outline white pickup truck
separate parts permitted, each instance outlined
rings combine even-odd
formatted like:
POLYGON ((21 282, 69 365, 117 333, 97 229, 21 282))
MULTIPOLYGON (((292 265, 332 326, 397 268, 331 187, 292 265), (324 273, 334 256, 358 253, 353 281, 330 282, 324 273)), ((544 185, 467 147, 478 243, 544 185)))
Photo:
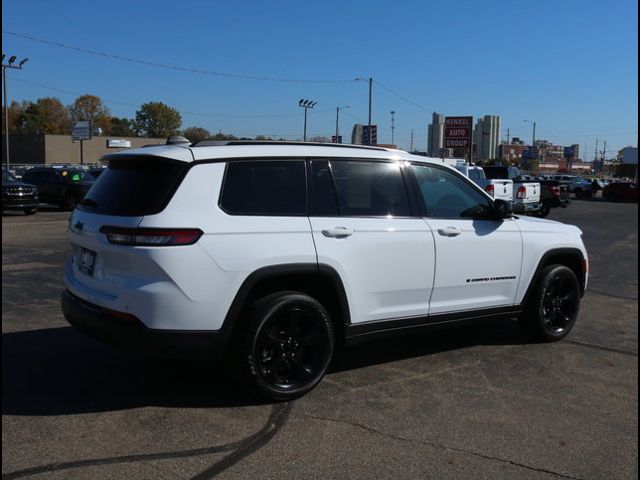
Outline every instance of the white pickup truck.
POLYGON ((514 213, 537 213, 541 208, 541 187, 538 182, 519 181, 520 172, 516 167, 496 166, 485 166, 483 168, 486 178, 491 179, 509 179, 513 181, 513 209, 514 213))
POLYGON ((456 168, 484 190, 492 197, 495 199, 503 200, 507 202, 513 202, 513 181, 510 179, 487 179, 484 171, 482 167, 474 166, 470 166, 466 164, 456 164, 456 168))

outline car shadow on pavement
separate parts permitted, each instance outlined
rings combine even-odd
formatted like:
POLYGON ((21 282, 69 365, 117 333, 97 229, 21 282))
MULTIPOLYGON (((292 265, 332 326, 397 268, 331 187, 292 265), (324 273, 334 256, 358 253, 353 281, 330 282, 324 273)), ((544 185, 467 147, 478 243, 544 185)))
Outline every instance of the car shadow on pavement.
POLYGON ((438 329, 426 329, 418 334, 399 335, 356 345, 347 349, 333 367, 332 371, 336 372, 354 369, 411 358, 427 356, 447 351, 464 349, 480 345, 518 345, 531 343, 530 339, 524 334, 514 319, 489 319, 470 325, 463 325, 438 329))
POLYGON ((115 350, 81 334, 71 327, 62 327, 2 334, 2 415, 60 415, 119 410, 148 406, 220 408, 224 407, 261 404, 258 400, 253 399, 238 386, 226 378, 223 365, 213 366, 196 361, 144 358, 115 350))
MULTIPOLYGON (((227 377, 225 364, 214 365, 195 361, 144 358, 124 353, 101 344, 77 332, 71 326, 7 333, 2 334, 2 415, 59 415, 111 411, 150 406, 197 408, 219 408, 262 404, 227 377)), ((391 362, 408 358, 426 356, 444 351, 463 349, 478 345, 506 345, 526 343, 526 339, 512 320, 495 320, 476 325, 395 337, 354 346, 343 351, 331 371, 336 372, 391 362)))

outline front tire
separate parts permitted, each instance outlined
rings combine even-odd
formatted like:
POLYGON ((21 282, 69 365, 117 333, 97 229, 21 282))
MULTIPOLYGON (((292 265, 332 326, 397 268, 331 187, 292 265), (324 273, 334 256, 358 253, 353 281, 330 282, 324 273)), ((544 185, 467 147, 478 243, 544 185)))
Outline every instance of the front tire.
POLYGON ((323 377, 332 359, 335 348, 335 336, 333 326, 328 312, 318 301, 306 294, 297 292, 279 292, 264 297, 253 304, 249 309, 247 318, 239 333, 239 340, 236 346, 236 365, 246 385, 254 394, 270 400, 287 401, 300 397, 314 388, 323 377))
POLYGON ((577 199, 581 199, 583 196, 583 192, 580 188, 576 188, 574 191, 575 198, 577 199))
POLYGON ((561 340, 571 331, 578 315, 580 300, 580 286, 575 274, 571 269, 563 265, 552 265, 544 268, 539 276, 531 297, 525 306, 525 310, 520 319, 520 324, 536 341, 551 342, 561 340))
POLYGON ((24 211, 25 215, 33 215, 37 213, 38 211, 38 207, 31 207, 33 208, 24 209, 24 211))
POLYGON ((547 205, 543 205, 540 210, 538 210, 535 214, 536 217, 543 218, 547 217, 550 212, 550 207, 547 205))

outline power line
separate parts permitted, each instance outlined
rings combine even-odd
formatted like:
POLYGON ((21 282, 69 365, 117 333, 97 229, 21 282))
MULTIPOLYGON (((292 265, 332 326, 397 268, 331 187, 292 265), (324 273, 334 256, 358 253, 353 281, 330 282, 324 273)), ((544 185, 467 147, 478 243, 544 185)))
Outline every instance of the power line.
POLYGON ((382 84, 378 81, 374 79, 374 83, 376 84, 393 95, 414 106, 426 112, 431 113, 434 111, 425 107, 405 97, 386 86, 382 84))
POLYGON ((286 83, 323 84, 351 83, 356 81, 352 79, 334 80, 313 80, 282 78, 252 75, 246 75, 214 71, 150 61, 88 49, 52 41, 6 30, 2 30, 2 32, 12 36, 48 45, 102 57, 133 63, 160 68, 199 74, 230 78, 249 80, 265 81, 286 83))
MULTIPOLYGON (((224 118, 265 118, 288 117, 294 117, 299 115, 299 113, 276 114, 266 115, 244 115, 222 114, 195 112, 177 110, 180 114, 187 115, 224 118)), ((66 94, 68 95, 79 96, 86 94, 57 88, 9 76, 14 81, 31 85, 41 88, 66 94)), ((120 105, 132 107, 138 109, 142 104, 135 104, 114 100, 101 98, 104 103, 120 105)), ((315 111, 318 113, 333 111, 334 110, 331 108, 315 111)))

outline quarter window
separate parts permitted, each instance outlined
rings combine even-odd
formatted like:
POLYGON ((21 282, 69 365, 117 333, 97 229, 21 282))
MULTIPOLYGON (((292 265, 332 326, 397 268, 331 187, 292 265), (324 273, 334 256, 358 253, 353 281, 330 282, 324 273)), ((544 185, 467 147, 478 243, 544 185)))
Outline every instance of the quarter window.
POLYGON ((433 218, 451 219, 470 218, 480 218, 491 210, 491 201, 455 173, 439 168, 421 165, 412 165, 414 170, 419 189, 428 217, 433 218))
POLYGON ((227 166, 223 189, 220 200, 220 205, 228 214, 243 215, 302 216, 307 216, 305 162, 301 160, 285 161, 230 161, 227 166))

